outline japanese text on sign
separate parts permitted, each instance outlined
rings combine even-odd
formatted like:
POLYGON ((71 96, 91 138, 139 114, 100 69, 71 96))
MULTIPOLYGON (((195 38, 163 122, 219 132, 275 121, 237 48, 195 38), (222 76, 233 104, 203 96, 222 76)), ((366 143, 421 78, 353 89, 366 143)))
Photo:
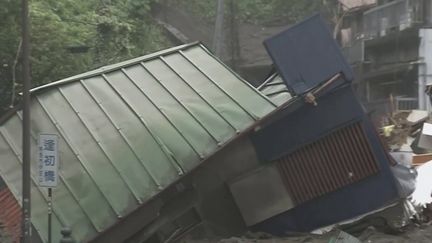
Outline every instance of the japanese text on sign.
POLYGON ((39 162, 38 166, 39 172, 39 186, 44 187, 56 187, 58 179, 58 166, 59 162, 58 157, 58 150, 57 135, 47 134, 39 134, 39 162))

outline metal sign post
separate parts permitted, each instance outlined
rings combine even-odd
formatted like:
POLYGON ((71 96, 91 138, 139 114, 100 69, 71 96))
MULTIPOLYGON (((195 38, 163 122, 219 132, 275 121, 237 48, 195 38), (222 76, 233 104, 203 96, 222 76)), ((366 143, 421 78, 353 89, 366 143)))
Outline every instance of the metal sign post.
POLYGON ((39 171, 39 186, 43 187, 47 187, 48 191, 48 243, 52 243, 52 188, 56 187, 58 183, 58 167, 59 163, 58 154, 58 139, 57 135, 49 134, 39 134, 39 166, 38 164, 39 171))
POLYGON ((52 188, 48 188, 48 243, 52 243, 52 188))

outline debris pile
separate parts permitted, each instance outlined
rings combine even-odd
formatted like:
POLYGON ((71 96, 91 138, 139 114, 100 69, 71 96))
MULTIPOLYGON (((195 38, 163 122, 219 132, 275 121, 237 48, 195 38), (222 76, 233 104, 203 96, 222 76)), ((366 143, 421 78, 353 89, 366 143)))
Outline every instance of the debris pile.
POLYGON ((180 243, 259 243, 305 243, 303 242, 312 243, 355 243, 359 242, 372 243, 405 242, 409 243, 413 242, 420 243, 429 243, 432 236, 432 225, 421 225, 423 226, 410 225, 405 228, 404 232, 396 234, 383 231, 374 226, 369 226, 360 233, 355 234, 339 230, 335 230, 322 235, 310 234, 300 234, 296 236, 286 237, 275 237, 270 235, 260 236, 247 234, 241 237, 232 237, 220 240, 185 240, 180 243))
MULTIPOLYGON (((416 176, 413 192, 407 197, 406 204, 412 205, 415 211, 411 219, 413 224, 409 227, 416 227, 420 228, 430 225, 432 218, 432 141, 432 121, 428 111, 420 110, 412 110, 410 111, 399 111, 394 113, 385 119, 385 124, 381 129, 381 135, 384 137, 390 153, 397 164, 408 168, 414 172, 416 176)), ((396 180, 401 180, 400 176, 395 174, 396 180)))
POLYGON ((384 125, 381 130, 381 133, 386 140, 387 145, 388 144, 390 151, 413 152, 411 145, 415 140, 421 131, 424 122, 429 119, 428 113, 426 111, 418 110, 413 110, 411 111, 399 111, 386 118, 385 117, 384 125))
POLYGON ((415 168, 417 174, 415 190, 412 195, 412 202, 418 206, 426 206, 432 202, 432 196, 431 198, 432 188, 431 184, 432 172, 432 122, 427 111, 419 110, 413 110, 411 111, 402 111, 395 113, 388 118, 389 123, 381 129, 383 137, 385 138, 391 154, 398 163, 410 168, 415 168))

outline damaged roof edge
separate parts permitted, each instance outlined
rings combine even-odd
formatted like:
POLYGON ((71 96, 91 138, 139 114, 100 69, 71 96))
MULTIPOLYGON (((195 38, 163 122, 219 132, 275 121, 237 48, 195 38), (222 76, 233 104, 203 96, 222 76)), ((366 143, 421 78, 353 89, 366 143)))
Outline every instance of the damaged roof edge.
POLYGON ((196 45, 203 45, 198 41, 166 49, 155 52, 128 60, 119 63, 103 66, 94 70, 83 73, 63 79, 56 81, 40 86, 31 89, 30 92, 33 93, 47 88, 64 84, 70 82, 76 81, 82 79, 89 78, 97 75, 115 70, 121 67, 125 67, 131 65, 144 61, 150 60, 158 57, 162 55, 166 55, 176 51, 183 50, 196 45))
MULTIPOLYGON (((267 101, 271 103, 275 107, 279 106, 267 96, 261 92, 261 86, 257 88, 254 87, 247 81, 237 73, 235 72, 210 51, 208 47, 203 43, 199 41, 195 41, 190 43, 158 51, 153 53, 138 57, 115 64, 103 66, 99 68, 80 74, 48 83, 31 89, 30 91, 32 95, 43 90, 83 79, 92 77, 97 75, 115 70, 121 67, 124 67, 148 60, 155 59, 162 55, 167 55, 174 52, 192 47, 196 45, 200 45, 209 55, 213 57, 221 64, 237 77, 244 83, 249 87, 254 90, 263 98, 267 101)), ((5 112, 0 118, 0 125, 1 125, 17 112, 22 109, 22 103, 20 102, 12 108, 5 112)), ((271 81, 272 78, 270 76, 265 82, 271 81)))
POLYGON ((285 83, 277 72, 273 73, 275 74, 270 75, 270 77, 262 84, 257 88, 262 94, 266 96, 271 100, 278 105, 282 105, 286 102, 294 99, 299 97, 297 96, 293 96, 285 83))
POLYGON ((216 55, 211 52, 207 46, 202 43, 200 43, 204 50, 211 56, 216 60, 224 67, 228 70, 251 89, 255 91, 263 98, 267 101, 271 103, 274 107, 278 107, 278 104, 277 104, 267 96, 261 92, 260 91, 258 88, 256 88, 242 77, 236 72, 235 72, 226 64, 219 59, 216 55))
MULTIPOLYGON (((217 56, 212 53, 206 45, 199 41, 196 41, 191 43, 186 44, 159 51, 146 55, 134 58, 129 60, 114 64, 110 65, 103 66, 94 70, 49 83, 44 85, 33 88, 29 91, 32 93, 47 89, 48 88, 83 79, 88 78, 112 71, 113 71, 122 67, 126 67, 132 65, 145 61, 158 58, 164 55, 168 55, 175 52, 184 50, 191 47, 198 45, 202 47, 204 51, 214 58, 223 66, 244 83, 250 88, 257 92, 260 96, 269 102, 275 107, 279 106, 265 95, 261 93, 258 89, 254 87, 247 81, 237 73, 232 70, 229 66, 220 60, 217 56)), ((0 118, 0 124, 3 119, 0 118)))
MULTIPOLYGON (((61 85, 67 83, 98 75, 102 73, 117 69, 120 67, 131 65, 147 60, 157 58, 161 55, 165 54, 165 55, 179 50, 183 50, 196 45, 200 44, 203 46, 199 41, 194 42, 162 50, 146 55, 138 57, 115 64, 103 66, 99 68, 83 73, 66 78, 55 81, 39 86, 35 87, 30 90, 31 94, 32 95, 43 90, 61 85)), ((0 118, 0 125, 1 125, 17 112, 22 109, 22 102, 19 103, 5 112, 0 118)))
POLYGON ((266 79, 263 83, 258 86, 257 89, 261 91, 264 87, 274 79, 278 74, 279 73, 275 72, 272 74, 267 78, 266 79))

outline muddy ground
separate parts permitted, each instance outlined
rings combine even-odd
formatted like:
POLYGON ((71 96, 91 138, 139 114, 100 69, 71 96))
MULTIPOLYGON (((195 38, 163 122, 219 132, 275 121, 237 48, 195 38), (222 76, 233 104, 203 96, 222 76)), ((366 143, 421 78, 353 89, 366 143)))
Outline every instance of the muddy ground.
MULTIPOLYGON (((432 242, 432 225, 428 224, 418 225, 412 224, 401 229, 400 232, 385 233, 373 227, 368 227, 360 233, 353 233, 361 242, 372 243, 428 243, 432 242)), ((218 240, 195 240, 193 241, 189 240, 186 242, 195 243, 325 243, 334 242, 340 232, 336 230, 322 235, 301 235, 283 238, 273 237, 264 234, 260 235, 253 234, 242 237, 233 237, 228 239, 218 240)), ((345 241, 348 243, 352 241, 345 241)))

